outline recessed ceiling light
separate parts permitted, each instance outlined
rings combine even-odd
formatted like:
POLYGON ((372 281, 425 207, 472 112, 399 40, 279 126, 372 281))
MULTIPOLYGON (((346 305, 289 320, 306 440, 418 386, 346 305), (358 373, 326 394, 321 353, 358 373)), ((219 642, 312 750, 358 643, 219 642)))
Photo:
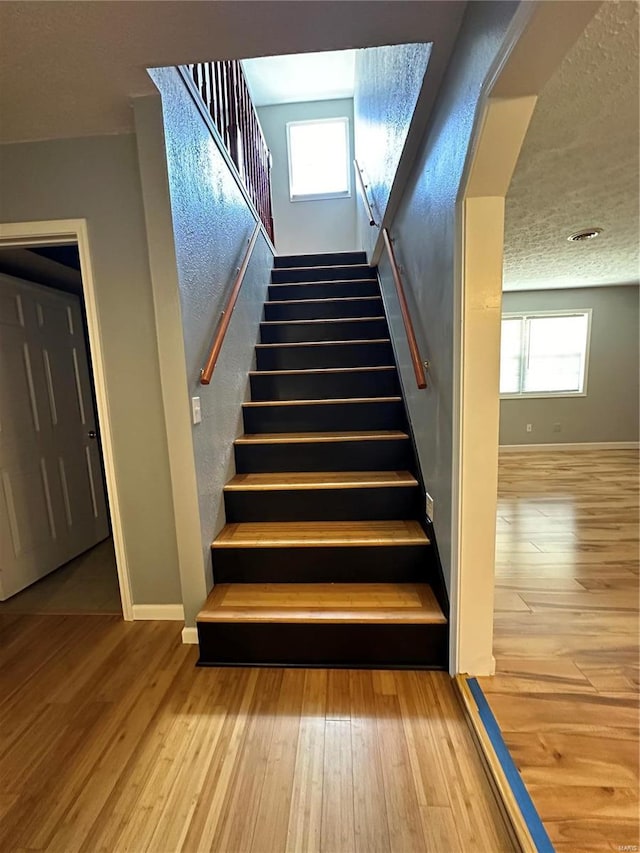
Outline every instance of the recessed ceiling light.
POLYGON ((602 228, 595 227, 583 229, 569 236, 567 239, 572 242, 578 242, 590 240, 595 238, 602 232, 602 228))

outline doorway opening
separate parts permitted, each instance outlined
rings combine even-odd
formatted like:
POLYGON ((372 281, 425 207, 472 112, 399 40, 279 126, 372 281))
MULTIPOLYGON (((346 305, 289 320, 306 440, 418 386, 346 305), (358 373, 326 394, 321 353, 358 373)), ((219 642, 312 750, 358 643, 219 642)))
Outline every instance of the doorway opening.
POLYGON ((0 226, 0 393, 5 414, 0 435, 0 518, 2 566, 0 573, 0 613, 59 614, 110 614, 132 619, 129 585, 118 515, 108 418, 88 246, 83 221, 60 223, 33 223, 0 226))

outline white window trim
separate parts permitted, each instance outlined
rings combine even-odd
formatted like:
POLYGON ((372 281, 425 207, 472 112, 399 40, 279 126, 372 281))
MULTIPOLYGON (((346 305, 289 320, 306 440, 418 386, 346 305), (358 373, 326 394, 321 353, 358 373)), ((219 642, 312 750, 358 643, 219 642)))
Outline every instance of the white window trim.
POLYGON ((349 127, 349 120, 347 116, 288 122, 286 126, 289 191, 289 201, 298 202, 350 198, 352 194, 351 159, 351 147, 349 127), (292 180, 292 171, 291 150, 290 127, 309 124, 326 124, 328 123, 339 123, 343 124, 346 138, 347 152, 346 174, 348 187, 346 191, 324 193, 295 195, 291 192, 292 180))
MULTIPOLYGON (((570 309, 551 311, 521 311, 502 313, 501 320, 519 318, 524 319, 542 317, 568 317, 580 315, 587 315, 587 333, 585 351, 584 382, 582 391, 529 392, 501 393, 499 395, 501 400, 513 400, 555 398, 565 398, 586 397, 588 393, 588 387, 592 316, 592 307, 582 309, 570 309)), ((521 369, 524 360, 521 358, 521 369)), ((520 384, 522 388, 522 375, 520 384)), ((523 349, 525 344, 523 339, 523 349)))

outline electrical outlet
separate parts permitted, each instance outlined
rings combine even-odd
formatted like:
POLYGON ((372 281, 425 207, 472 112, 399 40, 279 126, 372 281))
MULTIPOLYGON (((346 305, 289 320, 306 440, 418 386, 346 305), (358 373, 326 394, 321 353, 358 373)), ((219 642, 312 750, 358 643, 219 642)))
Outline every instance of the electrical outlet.
POLYGON ((200 424, 202 419, 201 412, 201 404, 200 397, 193 397, 191 401, 192 403, 192 420, 194 425, 200 424))
POLYGON ((432 497, 426 492, 426 514, 429 520, 433 522, 434 510, 434 501, 432 497))
POLYGON ((558 422, 553 424, 553 433, 557 433, 561 432, 562 428, 562 426, 560 422, 558 422))
POLYGON ((532 431, 532 424, 526 424, 526 431, 527 433, 531 433, 532 431))

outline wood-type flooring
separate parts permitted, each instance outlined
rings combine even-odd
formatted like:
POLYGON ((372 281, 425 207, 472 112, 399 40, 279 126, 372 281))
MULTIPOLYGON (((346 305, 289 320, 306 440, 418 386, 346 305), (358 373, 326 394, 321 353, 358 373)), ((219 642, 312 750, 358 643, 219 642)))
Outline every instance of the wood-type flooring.
POLYGON ((638 611, 638 452, 633 450, 506 452, 500 457, 494 648, 497 676, 479 680, 557 853, 638 850, 639 688, 638 611))
POLYGON ((0 849, 5 853, 52 851, 59 853, 214 851, 221 853, 262 853, 290 851, 432 853, 501 853, 513 850, 449 676, 441 672, 196 668, 197 648, 180 644, 180 623, 123 622, 114 617, 17 616, 0 615, 0 849))

